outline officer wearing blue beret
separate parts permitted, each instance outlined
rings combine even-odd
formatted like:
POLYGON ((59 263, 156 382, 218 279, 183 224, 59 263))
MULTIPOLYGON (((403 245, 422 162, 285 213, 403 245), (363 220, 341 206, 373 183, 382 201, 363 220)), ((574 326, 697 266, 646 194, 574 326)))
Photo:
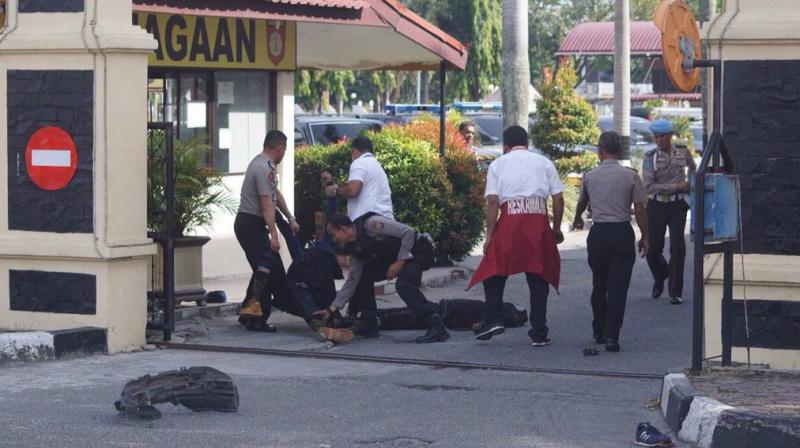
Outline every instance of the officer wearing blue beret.
POLYGON ((697 167, 687 147, 672 146, 673 126, 670 120, 659 119, 653 122, 650 128, 654 135, 657 148, 646 153, 643 161, 642 172, 643 180, 649 201, 646 209, 649 229, 649 248, 647 259, 654 281, 652 297, 657 300, 663 293, 665 280, 668 280, 668 290, 673 305, 682 303, 683 278, 686 249, 684 233, 688 208, 687 199, 690 185, 687 179, 687 167, 691 175, 697 167), (670 259, 668 263, 663 254, 667 227, 670 235, 670 259))

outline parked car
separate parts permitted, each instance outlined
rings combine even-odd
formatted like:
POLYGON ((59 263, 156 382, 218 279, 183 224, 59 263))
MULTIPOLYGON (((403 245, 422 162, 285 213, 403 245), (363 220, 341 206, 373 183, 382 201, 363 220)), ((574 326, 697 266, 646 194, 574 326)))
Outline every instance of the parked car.
MULTIPOLYGON (((639 117, 631 116, 630 119, 630 142, 632 147, 634 146, 646 149, 654 145, 654 139, 652 131, 650 129, 651 121, 639 117)), ((614 125, 613 116, 603 116, 598 118, 598 128, 603 132, 614 130, 614 125)))
POLYGON ((392 114, 384 113, 364 113, 362 114, 354 114, 350 117, 360 119, 366 119, 379 121, 385 125, 394 124, 400 125, 408 121, 404 116, 392 114))
POLYGON ((351 140, 357 137, 366 130, 381 130, 384 124, 377 120, 358 118, 319 116, 299 116, 295 118, 295 129, 294 138, 296 147, 307 145, 338 143, 342 141, 351 140))

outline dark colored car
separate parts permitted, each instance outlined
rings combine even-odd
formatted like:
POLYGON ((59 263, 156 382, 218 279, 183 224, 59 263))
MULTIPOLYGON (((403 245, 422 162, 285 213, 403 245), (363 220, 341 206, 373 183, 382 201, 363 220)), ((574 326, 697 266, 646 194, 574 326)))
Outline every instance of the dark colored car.
MULTIPOLYGON (((481 140, 482 145, 502 145, 503 124, 502 113, 480 112, 478 113, 465 113, 463 116, 464 120, 469 120, 476 124, 481 140)), ((530 133, 530 129, 535 122, 534 118, 529 117, 527 129, 530 133)))
POLYGON ((359 118, 316 116, 299 116, 295 118, 295 147, 306 145, 338 143, 343 141, 352 140, 359 136, 363 132, 367 130, 373 130, 380 131, 383 126, 382 122, 375 120, 359 118))
POLYGON ((362 119, 366 119, 379 121, 385 125, 394 124, 402 124, 408 121, 405 117, 399 115, 384 113, 366 113, 362 114, 356 114, 352 115, 353 118, 362 119))

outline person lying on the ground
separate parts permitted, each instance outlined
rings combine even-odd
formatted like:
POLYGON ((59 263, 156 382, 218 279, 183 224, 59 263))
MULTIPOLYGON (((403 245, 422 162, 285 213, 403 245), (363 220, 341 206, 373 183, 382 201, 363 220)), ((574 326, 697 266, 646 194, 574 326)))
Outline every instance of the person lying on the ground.
MULTIPOLYGON (((352 338, 352 333, 346 330, 334 331, 323 323, 321 318, 314 315, 314 312, 324 309, 332 303, 336 296, 335 280, 344 278, 341 269, 337 261, 331 237, 327 234, 322 240, 314 244, 310 250, 304 251, 294 259, 284 277, 271 278, 272 306, 290 314, 303 318, 312 330, 335 342, 349 342, 352 338)), ((329 189, 325 207, 328 217, 336 212, 336 194, 329 189)), ((252 324, 240 316, 240 322, 247 325, 252 324)))
POLYGON ((370 212, 353 221, 345 214, 336 214, 330 218, 326 227, 338 249, 352 256, 351 269, 346 282, 331 306, 317 313, 325 321, 335 312, 353 299, 361 306, 360 322, 352 329, 354 334, 367 338, 378 338, 377 309, 374 292, 374 283, 378 281, 397 279, 396 288, 400 297, 411 309, 418 319, 425 321, 427 328, 426 334, 415 339, 417 343, 441 342, 448 339, 449 335, 438 313, 438 306, 430 302, 420 290, 422 272, 431 266, 433 255, 432 246, 428 239, 419 235, 409 226, 370 212))
MULTIPOLYGON (((439 312, 447 329, 457 331, 472 331, 479 324, 485 310, 485 302, 480 300, 462 299, 443 299, 438 304, 439 312)), ((427 329, 426 323, 422 320, 418 319, 408 307, 397 308, 377 309, 380 330, 410 330, 427 329)), ((528 321, 527 310, 523 309, 512 303, 503 303, 502 318, 506 328, 510 328, 523 326, 528 321)))

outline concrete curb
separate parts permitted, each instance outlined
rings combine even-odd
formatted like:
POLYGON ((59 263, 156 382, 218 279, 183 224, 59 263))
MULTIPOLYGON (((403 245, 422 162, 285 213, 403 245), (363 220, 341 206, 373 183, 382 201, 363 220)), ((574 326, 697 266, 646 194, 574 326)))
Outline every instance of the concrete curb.
POLYGON ((661 403, 662 414, 673 431, 678 434, 679 439, 701 448, 790 448, 800 446, 800 418, 778 415, 768 415, 745 408, 734 408, 709 397, 699 396, 686 375, 673 373, 665 376, 662 384, 661 403))
POLYGON ((38 361, 81 356, 106 352, 107 342, 105 329, 93 327, 82 327, 73 329, 54 331, 33 331, 0 333, 0 364, 10 362, 38 361))
POLYGON ((241 303, 224 303, 222 304, 209 304, 205 306, 195 306, 176 308, 175 310, 174 317, 176 322, 187 320, 194 317, 215 318, 220 317, 224 317, 233 315, 237 315, 241 307, 241 303))
MULTIPOLYGON (((467 278, 471 275, 472 271, 471 269, 464 267, 455 267, 448 272, 436 275, 427 278, 423 276, 422 287, 437 288, 443 287, 454 281, 467 278)), ((375 287, 375 295, 386 295, 396 293, 395 282, 382 281, 376 284, 375 287)))

